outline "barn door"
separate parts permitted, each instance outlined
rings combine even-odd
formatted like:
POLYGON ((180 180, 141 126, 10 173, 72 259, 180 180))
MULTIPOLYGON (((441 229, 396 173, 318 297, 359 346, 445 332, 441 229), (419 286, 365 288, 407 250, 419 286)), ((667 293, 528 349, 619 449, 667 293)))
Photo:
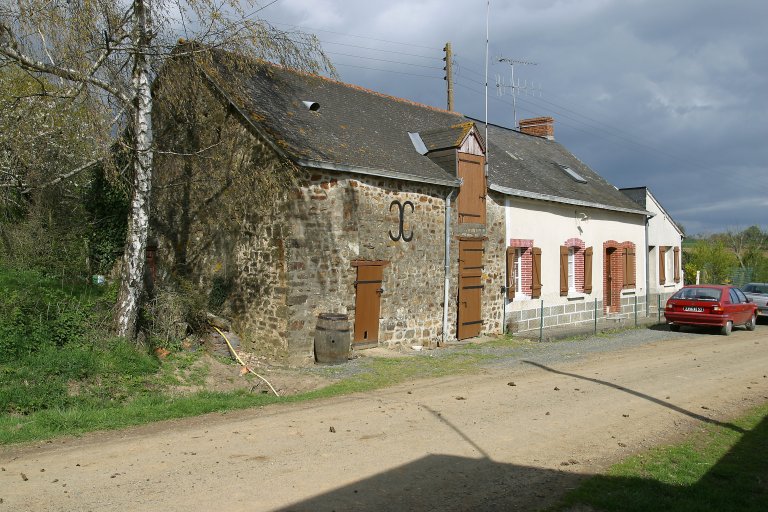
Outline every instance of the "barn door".
POLYGON ((459 280, 458 303, 458 320, 457 339, 461 340, 479 335, 482 328, 481 305, 481 296, 484 287, 482 281, 484 252, 483 245, 483 240, 459 240, 459 280))
POLYGON ((378 342, 381 299, 383 275, 383 269, 387 262, 357 262, 353 263, 357 268, 357 278, 355 282, 356 293, 355 306, 355 315, 353 343, 365 344, 378 342))

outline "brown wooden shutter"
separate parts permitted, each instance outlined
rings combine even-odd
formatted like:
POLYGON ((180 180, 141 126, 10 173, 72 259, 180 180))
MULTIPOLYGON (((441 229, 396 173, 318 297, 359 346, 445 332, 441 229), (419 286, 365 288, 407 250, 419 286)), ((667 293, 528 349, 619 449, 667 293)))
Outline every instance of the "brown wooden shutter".
POLYGON ((659 246, 659 284, 664 285, 666 280, 665 257, 667 248, 663 246, 659 246))
POLYGON ((560 246, 560 295, 565 297, 568 293, 568 264, 569 248, 566 246, 560 246))
POLYGON ((486 196, 487 192, 484 163, 484 157, 465 153, 458 153, 458 177, 463 180, 457 199, 459 221, 463 223, 486 223, 486 196))
POLYGON ((623 288, 631 288, 636 286, 635 273, 635 252, 634 248, 630 247, 626 247, 624 250, 625 259, 624 257, 624 279, 623 288))
POLYGON ((515 293, 515 282, 516 278, 515 273, 516 267, 515 263, 516 247, 508 247, 506 251, 506 255, 507 285, 507 299, 511 301, 514 299, 515 293))
POLYGON ((593 248, 589 247, 585 250, 584 257, 584 293, 592 293, 592 270, 593 248))
POLYGON ((680 283, 680 247, 674 247, 674 279, 675 283, 680 283))
POLYGON ((541 280, 541 249, 537 247, 532 247, 532 277, 531 298, 537 298, 541 296, 541 289, 542 285, 541 280))

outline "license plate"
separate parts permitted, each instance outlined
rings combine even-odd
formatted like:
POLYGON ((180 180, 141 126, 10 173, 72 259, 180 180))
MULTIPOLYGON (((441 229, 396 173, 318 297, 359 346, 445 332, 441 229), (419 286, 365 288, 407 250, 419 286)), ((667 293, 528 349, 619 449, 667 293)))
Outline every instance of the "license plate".
POLYGON ((684 307, 683 310, 689 312, 703 312, 705 308, 701 307, 684 307))

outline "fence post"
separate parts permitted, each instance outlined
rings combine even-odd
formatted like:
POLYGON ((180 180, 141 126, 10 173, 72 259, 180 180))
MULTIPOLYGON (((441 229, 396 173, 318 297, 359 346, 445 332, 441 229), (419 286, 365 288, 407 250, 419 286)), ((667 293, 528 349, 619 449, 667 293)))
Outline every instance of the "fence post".
POLYGON ((661 293, 659 293, 658 296, 658 305, 657 309, 658 315, 658 323, 661 323, 661 293))
POLYGON ((594 331, 596 335, 597 333, 597 300, 595 297, 594 304, 594 331))
POLYGON ((634 322, 636 328, 638 324, 637 317, 637 295, 634 295, 634 322))
POLYGON ((540 329, 539 342, 541 342, 543 338, 543 327, 544 319, 543 321, 544 315, 544 302, 545 301, 541 300, 540 313, 540 329))

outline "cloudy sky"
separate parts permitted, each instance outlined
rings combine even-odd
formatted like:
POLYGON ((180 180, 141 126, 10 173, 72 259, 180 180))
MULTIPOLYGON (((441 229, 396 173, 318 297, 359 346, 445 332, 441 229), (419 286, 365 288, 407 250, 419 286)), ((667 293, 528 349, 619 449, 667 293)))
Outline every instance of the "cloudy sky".
MULTIPOLYGON (((768 0, 490 0, 489 122, 513 126, 512 96, 497 96, 496 76, 510 83, 510 65, 497 62, 499 56, 538 63, 515 66, 515 77, 541 91, 517 96, 517 118, 547 115, 556 118, 555 139, 618 187, 647 186, 690 235, 758 225, 768 230, 768 0)), ((486 0, 389 0, 385 2, 352 0, 277 0, 257 14, 280 28, 315 33, 336 65, 341 79, 373 90, 444 108, 446 95, 442 69, 443 45, 450 40, 454 51, 455 109, 471 117, 484 118, 486 0)))

